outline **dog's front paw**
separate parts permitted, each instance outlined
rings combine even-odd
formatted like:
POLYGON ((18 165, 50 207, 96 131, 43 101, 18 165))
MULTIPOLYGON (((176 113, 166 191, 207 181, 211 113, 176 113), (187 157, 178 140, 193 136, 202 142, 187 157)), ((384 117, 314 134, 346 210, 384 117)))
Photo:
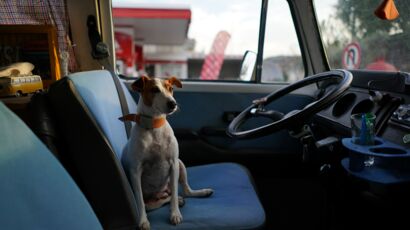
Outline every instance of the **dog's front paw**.
POLYGON ((150 230, 150 225, 149 221, 145 218, 146 219, 141 220, 139 224, 139 229, 142 230, 150 230))
POLYGON ((181 223, 183 218, 182 217, 182 216, 179 210, 175 210, 177 211, 174 211, 171 213, 170 220, 172 224, 176 225, 181 223))

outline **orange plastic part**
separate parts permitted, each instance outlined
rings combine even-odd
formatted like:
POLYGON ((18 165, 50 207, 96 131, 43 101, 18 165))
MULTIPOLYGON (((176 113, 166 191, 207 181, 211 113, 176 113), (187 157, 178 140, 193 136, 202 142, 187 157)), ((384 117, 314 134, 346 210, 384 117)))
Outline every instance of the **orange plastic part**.
POLYGON ((399 17, 399 13, 397 9, 393 0, 384 0, 380 6, 374 12, 376 16, 384 20, 393 20, 399 17))

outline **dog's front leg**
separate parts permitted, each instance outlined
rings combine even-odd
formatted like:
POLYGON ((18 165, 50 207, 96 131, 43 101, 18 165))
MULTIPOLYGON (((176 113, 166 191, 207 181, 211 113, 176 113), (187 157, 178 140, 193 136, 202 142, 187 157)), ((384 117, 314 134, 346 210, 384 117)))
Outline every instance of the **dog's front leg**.
POLYGON ((141 183, 142 169, 142 165, 140 164, 139 163, 135 170, 132 171, 131 176, 131 185, 133 189, 135 195, 139 217, 139 229, 144 230, 149 230, 150 228, 150 224, 147 217, 145 207, 143 196, 141 183))
POLYGON ((170 176, 171 196, 171 212, 170 219, 171 223, 175 225, 181 223, 182 221, 182 216, 179 209, 178 200, 178 188, 179 168, 179 163, 178 158, 174 159, 172 163, 172 167, 170 176))

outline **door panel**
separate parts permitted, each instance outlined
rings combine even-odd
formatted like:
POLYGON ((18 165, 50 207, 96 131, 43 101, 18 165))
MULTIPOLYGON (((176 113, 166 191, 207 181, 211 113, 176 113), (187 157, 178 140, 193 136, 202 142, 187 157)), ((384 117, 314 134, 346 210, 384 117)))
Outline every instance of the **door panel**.
MULTIPOLYGON (((301 147, 298 140, 290 137, 287 131, 280 131, 264 137, 246 140, 236 140, 229 137, 225 132, 233 115, 236 115, 251 104, 253 100, 265 96, 273 90, 278 89, 284 85, 225 83, 183 82, 183 88, 175 91, 174 96, 179 105, 179 111, 167 118, 168 119, 176 135, 180 145, 180 157, 188 164, 197 164, 224 161, 245 161, 250 158, 256 156, 274 157, 286 155, 295 155, 301 153, 301 147)), ((272 103, 269 107, 285 113, 295 109, 301 108, 312 101, 311 97, 300 94, 290 94, 272 103)), ((257 125, 259 121, 253 121, 246 125, 252 126, 257 125)), ((134 98, 138 98, 137 94, 133 93, 134 98)))

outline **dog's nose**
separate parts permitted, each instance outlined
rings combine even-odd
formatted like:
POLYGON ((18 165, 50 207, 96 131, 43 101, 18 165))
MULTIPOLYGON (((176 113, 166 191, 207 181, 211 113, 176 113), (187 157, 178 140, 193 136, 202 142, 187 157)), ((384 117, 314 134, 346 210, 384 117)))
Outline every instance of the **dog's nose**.
POLYGON ((175 101, 168 101, 167 104, 169 110, 174 110, 176 108, 177 104, 175 101))

